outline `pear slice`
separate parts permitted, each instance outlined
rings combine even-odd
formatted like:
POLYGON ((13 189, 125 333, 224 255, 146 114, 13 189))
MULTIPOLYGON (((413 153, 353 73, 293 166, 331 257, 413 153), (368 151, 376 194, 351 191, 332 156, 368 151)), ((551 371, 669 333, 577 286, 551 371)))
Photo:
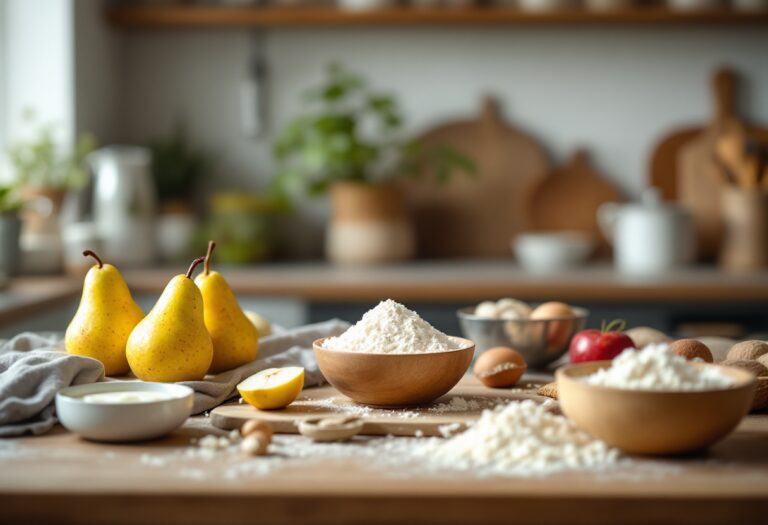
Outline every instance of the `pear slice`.
POLYGON ((237 388, 244 400, 251 405, 258 409, 265 410, 284 408, 293 402, 298 397, 302 390, 304 382, 304 367, 285 367, 283 368, 271 368, 263 370, 249 377, 240 383, 237 388))

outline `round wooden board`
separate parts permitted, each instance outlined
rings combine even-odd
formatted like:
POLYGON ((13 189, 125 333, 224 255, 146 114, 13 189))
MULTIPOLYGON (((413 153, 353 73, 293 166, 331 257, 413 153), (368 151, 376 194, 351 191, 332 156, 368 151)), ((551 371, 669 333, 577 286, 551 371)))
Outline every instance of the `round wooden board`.
POLYGON ((531 226, 538 231, 584 231, 592 235, 596 241, 604 239, 597 220, 597 209, 606 202, 620 202, 624 200, 622 194, 604 177, 591 167, 586 150, 577 150, 565 166, 556 170, 544 177, 531 188, 527 209, 531 226))
POLYGON ((524 214, 525 188, 549 169, 549 163, 543 149, 533 138, 504 121, 497 103, 493 98, 488 97, 484 100, 481 114, 473 118, 443 124, 422 135, 417 141, 424 149, 449 146, 472 159, 476 168, 475 177, 456 172, 446 184, 440 184, 435 181, 435 174, 428 169, 419 179, 408 183, 409 196, 414 214, 420 256, 429 258, 450 257, 502 257, 510 255, 510 242, 513 236, 527 227, 524 214))

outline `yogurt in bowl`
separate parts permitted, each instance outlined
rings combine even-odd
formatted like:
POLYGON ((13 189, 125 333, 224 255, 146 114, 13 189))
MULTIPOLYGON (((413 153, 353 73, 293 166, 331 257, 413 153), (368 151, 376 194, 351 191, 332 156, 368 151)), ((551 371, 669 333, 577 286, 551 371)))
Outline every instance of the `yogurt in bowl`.
POLYGON ((55 403, 58 418, 64 427, 84 438, 97 441, 123 442, 156 439, 169 433, 184 423, 191 413, 193 404, 193 389, 182 385, 132 381, 115 381, 69 387, 62 390, 57 394, 55 403))

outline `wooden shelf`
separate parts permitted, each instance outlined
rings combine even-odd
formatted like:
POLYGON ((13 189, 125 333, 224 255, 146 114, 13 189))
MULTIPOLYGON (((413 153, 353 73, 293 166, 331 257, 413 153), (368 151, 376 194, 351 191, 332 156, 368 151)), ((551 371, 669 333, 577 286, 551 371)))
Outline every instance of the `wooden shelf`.
POLYGON ((191 28, 300 27, 324 26, 337 27, 360 26, 379 26, 524 25, 690 25, 694 24, 735 25, 768 24, 768 13, 749 13, 726 10, 691 12, 680 12, 662 8, 639 8, 599 13, 578 9, 536 13, 522 11, 511 8, 397 8, 360 12, 350 12, 331 7, 222 7, 200 6, 138 6, 110 8, 105 15, 111 24, 120 28, 191 28))

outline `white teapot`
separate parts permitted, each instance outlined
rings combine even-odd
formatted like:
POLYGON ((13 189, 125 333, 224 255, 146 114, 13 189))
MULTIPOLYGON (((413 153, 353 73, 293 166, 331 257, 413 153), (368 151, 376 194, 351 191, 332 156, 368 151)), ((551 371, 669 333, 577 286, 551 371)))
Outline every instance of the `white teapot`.
POLYGON ((657 188, 649 188, 643 192, 641 202, 628 204, 608 203, 604 204, 598 209, 597 216, 600 227, 613 246, 614 256, 614 263, 619 271, 630 274, 648 274, 659 273, 681 267, 692 262, 695 256, 695 236, 692 215, 680 205, 661 202, 657 188))

